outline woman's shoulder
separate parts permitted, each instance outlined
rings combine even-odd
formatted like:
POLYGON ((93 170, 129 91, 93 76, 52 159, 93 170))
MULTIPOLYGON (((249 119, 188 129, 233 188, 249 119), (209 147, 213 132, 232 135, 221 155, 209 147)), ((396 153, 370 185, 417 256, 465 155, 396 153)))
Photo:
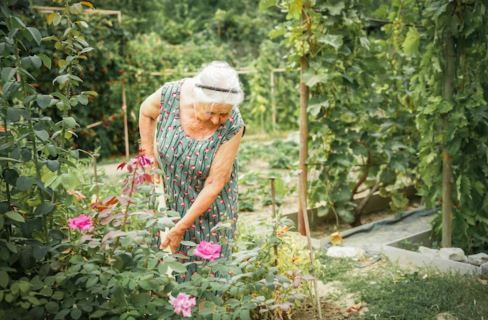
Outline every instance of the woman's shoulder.
POLYGON ((225 126, 223 138, 223 142, 230 140, 238 132, 244 127, 245 130, 245 125, 238 107, 234 107, 228 120, 226 121, 225 126))

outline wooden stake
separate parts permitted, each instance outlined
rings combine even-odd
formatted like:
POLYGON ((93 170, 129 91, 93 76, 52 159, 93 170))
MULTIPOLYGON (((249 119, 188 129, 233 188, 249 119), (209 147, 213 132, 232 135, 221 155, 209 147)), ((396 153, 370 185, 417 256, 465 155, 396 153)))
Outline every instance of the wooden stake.
MULTIPOLYGON (((304 218, 305 233, 307 240, 307 244, 309 251, 309 256, 311 264, 311 273, 313 277, 313 283, 315 299, 317 310, 318 315, 319 319, 322 319, 322 316, 320 300, 318 293, 318 284, 314 264, 315 259, 314 258, 313 246, 312 246, 310 230, 309 222, 307 213, 306 215, 305 213, 304 218)), ((301 206, 306 209, 307 207, 307 198, 302 196, 300 200, 301 202, 301 206)), ((304 183, 304 179, 301 179, 302 171, 299 174, 299 186, 304 183)), ((304 186, 301 187, 304 188, 304 186)))
POLYGON ((275 78, 273 69, 270 73, 270 84, 271 88, 270 89, 272 117, 272 130, 275 131, 276 129, 276 125, 277 119, 276 121, 277 116, 275 98, 275 78))
MULTIPOLYGON (((274 222, 274 229, 273 231, 276 235, 277 229, 278 219, 276 211, 276 197, 275 182, 275 178, 271 176, 270 181, 271 188, 272 208, 272 215, 274 222)), ((274 244, 275 264, 276 267, 278 264, 278 245, 274 244)))
POLYGON ((306 203, 307 191, 307 172, 306 163, 308 155, 308 117, 307 113, 309 90, 304 81, 304 74, 308 67, 307 59, 304 55, 300 60, 301 64, 300 96, 300 115, 299 126, 300 136, 299 159, 300 182, 298 191, 299 201, 299 207, 297 220, 298 222, 298 230, 301 235, 305 235, 305 229, 304 218, 307 214, 306 207, 304 207, 302 203, 306 203))
POLYGON ((125 146, 126 160, 128 160, 130 156, 129 149, 129 143, 128 126, 127 107, 126 102, 125 81, 123 80, 121 81, 122 99, 122 107, 124 119, 124 128, 125 146))
MULTIPOLYGON (((443 133, 442 168, 442 239, 441 243, 442 247, 452 247, 452 221, 453 217, 452 210, 452 178, 453 178, 451 158, 447 149, 447 133, 449 129, 449 123, 444 115, 443 122, 443 133)), ((443 76, 443 98, 450 103, 454 103, 453 98, 453 82, 456 76, 456 54, 454 48, 454 41, 450 29, 447 27, 445 43, 445 51, 446 65, 443 76)))

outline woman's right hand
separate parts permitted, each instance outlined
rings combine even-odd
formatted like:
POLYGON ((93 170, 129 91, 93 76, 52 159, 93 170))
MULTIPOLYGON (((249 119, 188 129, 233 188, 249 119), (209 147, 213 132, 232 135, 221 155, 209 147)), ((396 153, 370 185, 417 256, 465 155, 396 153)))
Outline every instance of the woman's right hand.
POLYGON ((170 229, 161 243, 160 248, 162 250, 169 246, 170 249, 172 253, 175 253, 183 239, 186 229, 185 229, 178 224, 177 224, 172 228, 170 229))

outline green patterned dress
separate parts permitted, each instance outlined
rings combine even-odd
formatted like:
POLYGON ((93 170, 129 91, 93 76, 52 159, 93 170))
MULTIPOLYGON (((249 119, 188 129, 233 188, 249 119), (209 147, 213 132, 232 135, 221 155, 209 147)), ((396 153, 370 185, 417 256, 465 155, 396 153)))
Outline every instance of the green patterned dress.
MULTIPOLYGON (((191 206, 202 189, 219 146, 229 140, 238 133, 244 124, 238 109, 234 108, 228 120, 206 139, 195 139, 187 136, 181 125, 179 107, 181 86, 184 80, 165 84, 162 89, 160 116, 156 130, 156 144, 164 176, 165 195, 168 209, 176 211, 183 217, 191 206)), ((238 214, 237 161, 234 161, 230 180, 224 187, 213 204, 194 223, 185 233, 184 240, 193 242, 208 241, 219 243, 222 247, 221 257, 229 257, 238 214), (220 222, 230 222, 229 228, 212 230, 220 222)), ((191 247, 180 245, 178 252, 185 255, 191 247)), ((196 266, 192 264, 189 275, 196 271, 196 266)), ((190 262, 198 259, 192 256, 190 262)))

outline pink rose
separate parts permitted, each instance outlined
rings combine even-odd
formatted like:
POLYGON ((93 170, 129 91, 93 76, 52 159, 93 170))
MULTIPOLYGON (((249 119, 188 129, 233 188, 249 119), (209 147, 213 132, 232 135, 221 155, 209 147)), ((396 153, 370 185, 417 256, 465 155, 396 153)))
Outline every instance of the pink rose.
POLYGON ((175 313, 184 317, 191 317, 191 308, 196 305, 196 301, 195 297, 192 297, 184 293, 179 293, 176 298, 170 295, 170 303, 173 307, 175 313))
POLYGON ((89 231, 93 226, 92 216, 91 218, 90 216, 83 214, 82 214, 77 217, 73 218, 72 218, 68 220, 68 224, 69 228, 74 230, 77 229, 81 231, 89 231))
POLYGON ((194 255, 210 261, 214 261, 216 259, 220 257, 221 249, 221 245, 212 243, 212 242, 201 241, 196 248, 194 252, 194 255))

